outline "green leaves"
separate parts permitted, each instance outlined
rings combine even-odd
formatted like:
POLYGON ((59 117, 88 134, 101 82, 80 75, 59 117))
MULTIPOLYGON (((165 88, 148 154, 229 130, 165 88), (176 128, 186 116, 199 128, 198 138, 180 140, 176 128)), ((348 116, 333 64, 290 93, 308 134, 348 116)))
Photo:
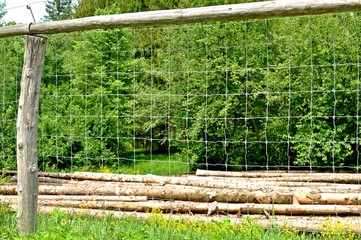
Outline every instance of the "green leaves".
MULTIPOLYGON (((98 167, 118 165, 129 159, 129 153, 142 152, 153 154, 181 154, 186 163, 195 167, 238 169, 265 166, 354 166, 359 153, 359 92, 360 84, 359 63, 360 43, 358 34, 360 27, 359 14, 338 14, 333 15, 246 21, 220 22, 204 24, 130 29, 100 30, 64 35, 50 35, 42 88, 39 130, 39 143, 43 166, 56 166, 60 168, 79 167, 94 165, 98 167)), ((21 68, 22 40, 2 40, 2 46, 8 46, 2 55, 0 74, 5 79, 0 86, 3 112, 0 132, 3 151, 2 162, 15 168, 15 131, 16 105, 21 68)), ((180 1, 163 3, 148 1, 136 3, 95 1, 92 8, 99 15, 124 11, 218 4, 220 1, 180 1)), ((80 9, 90 2, 82 0, 80 9)))
POLYGON ((2 18, 6 15, 6 11, 4 10, 6 6, 6 2, 0 2, 0 27, 2 24, 2 18))
MULTIPOLYGON (((128 94, 131 89, 133 76, 130 71, 137 71, 137 65, 141 64, 141 60, 135 61, 129 50, 130 46, 125 32, 118 30, 100 30, 88 32, 82 35, 75 34, 63 45, 50 41, 50 49, 54 48, 51 44, 60 47, 56 50, 59 54, 55 60, 55 66, 46 69, 45 85, 43 87, 39 123, 41 152, 39 154, 43 156, 43 167, 54 166, 61 168, 79 167, 91 165, 100 167, 106 164, 112 166, 131 144, 129 120, 122 116, 129 115, 131 99, 128 94), (120 141, 127 138, 130 140, 120 141)), ((53 59, 50 52, 48 58, 53 59)), ((58 40, 57 35, 53 40, 58 40)))
POLYGON ((45 4, 46 12, 47 14, 44 18, 45 21, 55 21, 69 19, 73 13, 73 11, 72 0, 47 0, 45 4))

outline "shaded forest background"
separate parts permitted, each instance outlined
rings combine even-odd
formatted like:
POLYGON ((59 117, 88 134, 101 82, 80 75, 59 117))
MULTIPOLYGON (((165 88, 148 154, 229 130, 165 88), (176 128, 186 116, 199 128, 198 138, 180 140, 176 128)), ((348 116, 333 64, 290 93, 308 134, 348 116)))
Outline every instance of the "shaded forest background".
MULTIPOLYGON (((359 167, 359 148, 360 28, 360 13, 351 13, 266 20, 221 22, 145 28, 99 30, 69 34, 49 35, 41 93, 39 127, 39 164, 42 169, 65 169, 76 166, 107 166, 114 169, 121 164, 138 159, 143 153, 177 155, 193 169, 198 168, 238 170, 255 167, 271 167, 286 168, 295 166, 344 167, 359 167)), ((15 128, 24 44, 23 37, 0 39, 0 95, 1 119, 0 126, 1 166, 12 169, 16 168, 15 128)), ((216 5, 252 1, 186 0, 135 0, 129 1, 83 0, 76 7, 69 1, 47 1, 47 15, 43 21, 49 21, 107 14, 216 5)))

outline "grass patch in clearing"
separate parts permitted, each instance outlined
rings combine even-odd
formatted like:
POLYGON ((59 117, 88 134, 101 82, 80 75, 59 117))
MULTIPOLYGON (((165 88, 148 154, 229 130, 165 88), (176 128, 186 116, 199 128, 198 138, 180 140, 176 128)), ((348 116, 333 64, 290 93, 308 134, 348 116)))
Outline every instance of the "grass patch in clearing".
POLYGON ((104 160, 101 165, 99 164, 94 165, 88 164, 83 164, 69 166, 63 169, 59 169, 54 165, 45 166, 40 168, 40 171, 47 172, 98 172, 107 173, 130 174, 142 174, 167 175, 176 175, 183 174, 190 171, 190 163, 184 160, 184 157, 177 153, 169 155, 167 154, 158 154, 160 153, 149 155, 151 154, 141 151, 134 153, 129 153, 118 160, 114 159, 104 160))
MULTIPOLYGON (((170 220, 164 217, 158 212, 150 213, 150 218, 145 220, 139 220, 132 217, 121 219, 116 219, 112 217, 100 218, 81 216, 70 216, 65 213, 60 211, 56 211, 49 216, 39 214, 38 221, 38 230, 36 234, 31 234, 22 238, 17 235, 16 222, 16 215, 5 206, 0 209, 0 239, 42 239, 46 240, 71 239, 122 239, 126 240, 155 239, 195 239, 223 240, 252 239, 275 239, 279 240, 300 239, 324 239, 325 235, 318 233, 307 233, 272 227, 266 229, 256 224, 250 219, 239 225, 230 224, 230 221, 214 221, 207 223, 200 221, 196 222, 192 222, 184 220, 170 220)), ((336 232, 332 231, 327 235, 328 239, 359 239, 361 237, 350 232, 346 233, 341 231, 336 232)))
POLYGON ((145 154, 141 154, 136 156, 136 158, 133 162, 129 162, 129 164, 120 165, 116 171, 119 173, 130 174, 144 174, 167 175, 175 175, 182 174, 189 171, 189 167, 187 163, 183 161, 181 156, 177 154, 170 155, 164 154, 157 154, 153 155, 145 154))
MULTIPOLYGON (((137 154, 135 159, 132 160, 133 156, 128 156, 126 161, 125 159, 115 163, 113 162, 105 162, 103 166, 99 167, 95 167, 90 165, 82 166, 73 166, 73 167, 61 170, 60 172, 74 172, 78 171, 85 172, 98 172, 107 173, 130 174, 143 174, 166 175, 177 175, 185 173, 190 171, 189 164, 183 160, 183 158, 178 154, 169 155, 165 154, 153 154, 152 156, 148 154, 137 154)), ((51 168, 42 169, 42 171, 59 172, 55 167, 49 167, 51 168)))

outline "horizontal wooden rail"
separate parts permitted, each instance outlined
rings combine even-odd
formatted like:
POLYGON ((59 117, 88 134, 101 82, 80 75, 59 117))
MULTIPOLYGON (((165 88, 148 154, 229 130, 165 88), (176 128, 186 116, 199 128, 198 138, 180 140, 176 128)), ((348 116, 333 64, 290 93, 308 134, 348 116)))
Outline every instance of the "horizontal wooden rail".
POLYGON ((5 37, 29 34, 53 34, 57 33, 81 31, 95 29, 130 27, 167 24, 179 24, 195 22, 217 21, 226 20, 239 20, 269 18, 277 17, 294 16, 323 14, 332 13, 349 12, 361 10, 361 0, 356 0, 280 0, 276 1, 271 1, 248 3, 206 7, 182 9, 143 12, 111 15, 107 15, 68 20, 50 22, 25 24, 2 27, 0 29, 0 37, 5 37))

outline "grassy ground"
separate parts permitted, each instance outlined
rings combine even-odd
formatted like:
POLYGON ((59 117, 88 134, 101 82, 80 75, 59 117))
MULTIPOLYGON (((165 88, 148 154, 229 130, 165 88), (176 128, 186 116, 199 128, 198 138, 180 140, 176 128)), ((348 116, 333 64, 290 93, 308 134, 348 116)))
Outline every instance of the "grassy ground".
MULTIPOLYGON (((133 155, 128 156, 127 160, 120 163, 122 164, 110 164, 107 166, 104 166, 100 168, 95 168, 88 166, 78 168, 74 165, 71 170, 66 168, 65 172, 83 171, 96 172, 112 173, 129 174, 143 174, 166 175, 176 175, 185 173, 190 171, 188 163, 183 160, 182 156, 175 154, 170 155, 166 154, 155 154, 151 155, 147 154, 137 153, 135 161, 131 160, 133 157, 133 155), (112 165, 112 167, 108 166, 112 165)), ((56 171, 56 169, 50 169, 50 171, 56 171)))
MULTIPOLYGON (((23 237, 18 236, 16 224, 16 213, 12 212, 8 207, 0 204, 0 240, 11 239, 77 239, 157 239, 217 239, 221 240, 254 239, 275 239, 279 240, 298 239, 361 239, 360 236, 331 226, 323 232, 317 233, 309 233, 294 231, 272 227, 266 229, 256 224, 251 219, 240 225, 233 225, 228 221, 205 223, 200 221, 196 222, 169 220, 165 218, 159 213, 150 213, 151 218, 145 220, 141 220, 133 218, 117 219, 109 217, 101 219, 81 216, 74 217, 58 211, 49 216, 38 214, 38 229, 37 233, 23 237)), ((85 171, 95 171, 120 173, 129 174, 146 174, 150 173, 158 175, 175 175, 190 171, 187 163, 183 162, 180 156, 172 155, 171 156, 159 154, 151 156, 139 154, 135 162, 111 168, 104 167, 100 169, 77 169, 85 171)), ((9 180, 7 176, 0 176, 0 184, 9 180)))
POLYGON ((0 239, 42 239, 46 240, 73 239, 127 239, 131 240, 150 239, 190 239, 194 240, 201 239, 229 240, 244 239, 275 239, 279 240, 300 239, 360 239, 360 236, 342 231, 338 231, 334 229, 321 233, 308 233, 278 229, 274 227, 266 229, 254 224, 251 219, 240 225, 234 225, 227 221, 206 223, 200 221, 195 223, 186 221, 165 219, 160 213, 150 213, 150 218, 146 220, 138 220, 134 218, 116 219, 110 217, 99 219, 92 217, 73 217, 59 211, 57 211, 50 216, 39 215, 38 225, 38 229, 37 233, 22 237, 18 237, 16 226, 16 214, 12 212, 3 204, 0 208, 0 239))
POLYGON ((171 155, 163 154, 157 154, 152 156, 148 154, 141 154, 137 156, 137 161, 128 165, 122 165, 118 171, 122 173, 139 174, 144 174, 167 175, 175 175, 184 173, 189 171, 187 163, 183 161, 181 156, 176 154, 171 155))

